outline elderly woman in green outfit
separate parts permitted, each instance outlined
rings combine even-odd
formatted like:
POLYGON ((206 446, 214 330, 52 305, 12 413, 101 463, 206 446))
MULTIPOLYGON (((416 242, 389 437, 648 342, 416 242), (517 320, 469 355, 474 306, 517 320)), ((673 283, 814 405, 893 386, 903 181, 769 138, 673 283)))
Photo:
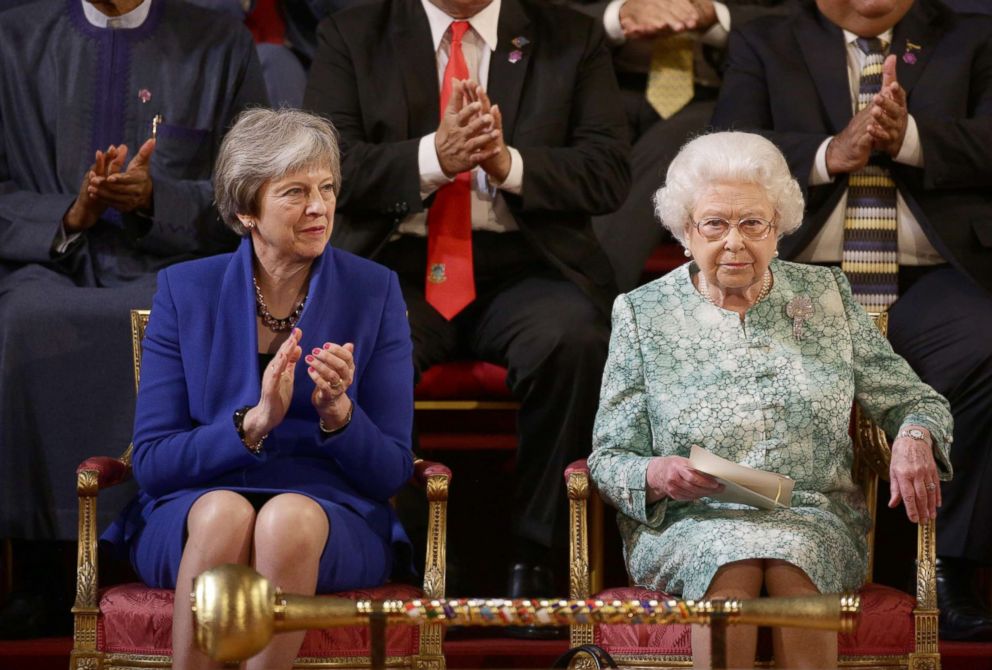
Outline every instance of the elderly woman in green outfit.
MULTIPOLYGON (((589 465, 600 490, 618 508, 628 570, 635 583, 692 598, 781 596, 857 590, 865 573, 867 513, 864 499, 851 477, 852 445, 847 428, 854 399, 895 438, 891 459, 892 508, 902 502, 913 523, 933 519, 940 502, 939 479, 951 477, 947 453, 952 424, 946 400, 926 385, 892 349, 852 294, 841 270, 777 261, 777 240, 800 227, 804 198, 780 151, 758 135, 736 132, 705 135, 688 143, 669 167, 666 184, 655 196, 658 217, 686 249, 692 262, 616 300, 613 311, 613 331, 589 465), (715 479, 694 469, 687 457, 694 444, 732 461, 783 474, 796 480, 790 508, 763 510, 709 498, 722 487, 715 479)), ((782 628, 774 632, 774 652, 778 667, 836 667, 836 634, 782 628)), ((728 633, 730 667, 750 667, 755 659, 756 633, 754 627, 736 627, 728 633)), ((706 630, 693 628, 693 651, 698 666, 709 666, 706 630)))

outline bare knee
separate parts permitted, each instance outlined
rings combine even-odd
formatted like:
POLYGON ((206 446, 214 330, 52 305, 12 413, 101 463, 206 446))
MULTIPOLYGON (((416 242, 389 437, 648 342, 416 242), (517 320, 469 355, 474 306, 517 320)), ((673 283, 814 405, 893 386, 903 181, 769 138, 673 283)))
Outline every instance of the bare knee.
POLYGON ((330 532, 330 526, 326 513, 320 505, 310 498, 299 494, 288 493, 276 496, 266 503, 258 513, 255 525, 255 539, 256 553, 263 551, 267 553, 299 558, 318 557, 322 553, 330 532))
POLYGON ((231 545, 236 544, 240 547, 251 533, 255 522, 255 512, 250 502, 238 493, 225 490, 215 490, 203 494, 191 507, 187 517, 187 527, 189 542, 205 543, 217 546, 231 545))
POLYGON ((714 577, 706 593, 706 598, 753 598, 759 596, 762 586, 764 569, 762 559, 753 559, 728 563, 720 567, 714 577))
POLYGON ((774 559, 768 559, 765 565, 765 583, 769 595, 774 597, 781 596, 789 596, 812 595, 818 594, 819 590, 806 573, 800 567, 785 561, 774 559))

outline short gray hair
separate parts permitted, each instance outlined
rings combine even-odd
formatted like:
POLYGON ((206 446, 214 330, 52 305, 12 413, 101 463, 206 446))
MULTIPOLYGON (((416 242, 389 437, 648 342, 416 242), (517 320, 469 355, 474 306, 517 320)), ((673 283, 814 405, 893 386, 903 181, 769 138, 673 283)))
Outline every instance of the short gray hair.
POLYGON ((294 109, 280 109, 276 110, 257 108, 242 112, 222 142, 215 167, 213 180, 216 206, 223 221, 239 235, 244 236, 248 232, 239 219, 238 214, 258 215, 262 189, 266 183, 292 173, 314 167, 329 168, 332 174, 334 193, 338 195, 341 184, 340 153, 336 131, 331 122, 319 116, 294 109))
POLYGON ((804 203, 802 191, 798 183, 792 176, 783 154, 771 141, 757 134, 742 132, 718 132, 700 136, 685 144, 669 166, 665 185, 654 195, 655 212, 662 224, 681 244, 686 245, 686 227, 699 198, 709 185, 722 182, 751 183, 762 187, 775 209, 777 216, 777 232, 780 237, 794 232, 802 222, 804 203))

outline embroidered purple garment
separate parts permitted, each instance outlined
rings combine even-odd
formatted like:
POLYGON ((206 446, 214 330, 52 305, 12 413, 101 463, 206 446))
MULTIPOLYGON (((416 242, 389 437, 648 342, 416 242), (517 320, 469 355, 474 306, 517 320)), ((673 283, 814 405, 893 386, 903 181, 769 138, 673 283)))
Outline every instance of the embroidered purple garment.
MULTIPOLYGON (((43 0, 0 12, 0 537, 72 538, 76 524, 73 471, 82 459, 94 454, 119 455, 130 441, 134 394, 130 366, 129 308, 150 307, 156 271, 173 262, 232 248, 237 240, 221 224, 212 205, 211 169, 222 135, 238 112, 250 105, 266 104, 265 90, 250 34, 232 18, 175 0, 152 0, 148 15, 138 28, 98 28, 86 20, 80 0, 43 0), (96 226, 84 233, 61 255, 51 251, 63 216, 74 200, 97 149, 126 142, 130 159, 149 136, 154 116, 161 116, 152 160, 153 211, 145 217, 109 209, 96 226)), ((114 516, 114 496, 100 505, 104 520, 114 516)))

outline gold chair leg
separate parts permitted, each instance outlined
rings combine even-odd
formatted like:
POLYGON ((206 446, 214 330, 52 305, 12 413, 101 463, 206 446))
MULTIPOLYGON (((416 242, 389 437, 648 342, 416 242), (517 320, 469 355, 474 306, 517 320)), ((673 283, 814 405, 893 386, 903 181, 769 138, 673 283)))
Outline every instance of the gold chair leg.
POLYGON ((917 602, 914 612, 915 635, 914 650, 909 656, 908 670, 940 670, 941 666, 939 651, 938 626, 938 612, 936 598, 935 560, 936 556, 936 533, 934 520, 918 526, 917 569, 917 589, 916 598, 917 602))

